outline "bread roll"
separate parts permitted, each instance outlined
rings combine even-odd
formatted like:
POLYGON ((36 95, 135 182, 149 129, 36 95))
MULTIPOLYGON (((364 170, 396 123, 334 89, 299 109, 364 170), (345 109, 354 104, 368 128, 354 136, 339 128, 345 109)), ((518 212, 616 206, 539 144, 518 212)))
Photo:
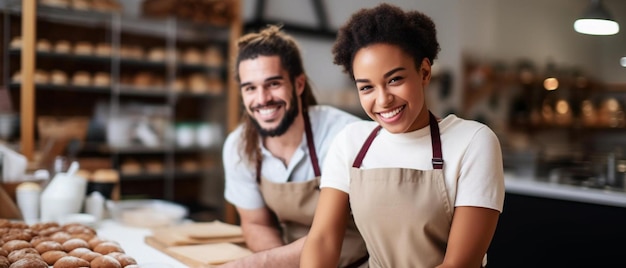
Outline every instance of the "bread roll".
POLYGON ((70 256, 64 256, 56 261, 53 266, 53 268, 68 268, 85 267, 89 267, 90 263, 78 257, 70 256))
POLYGON ((68 240, 62 244, 64 251, 69 252, 70 252, 75 249, 80 248, 89 248, 89 246, 87 242, 81 239, 77 238, 73 238, 68 240))
POLYGON ((205 50, 204 61, 207 66, 218 67, 223 66, 224 64, 224 58, 223 54, 221 50, 218 46, 214 45, 215 46, 210 46, 205 50))
POLYGON ((95 51, 95 55, 104 57, 108 57, 111 56, 111 49, 112 51, 110 44, 106 43, 98 43, 96 46, 95 51))
POLYGON ((50 83, 56 85, 66 85, 68 82, 67 74, 63 71, 56 69, 54 70, 52 70, 50 74, 50 83))
POLYGON ((134 76, 133 81, 133 86, 139 89, 143 89, 152 86, 153 79, 153 75, 151 73, 147 72, 139 72, 134 76))
POLYGON ((37 259, 41 259, 43 260, 39 253, 33 248, 25 248, 17 250, 16 250, 10 253, 7 257, 8 260, 12 263, 13 263, 21 259, 32 258, 37 259))
POLYGON ((5 249, 1 248, 0 249, 0 256, 3 257, 7 257, 8 255, 8 253, 5 249))
POLYGON ((73 85, 82 86, 91 86, 92 84, 92 79, 91 74, 85 71, 78 71, 73 75, 72 79, 72 83, 73 85))
POLYGON ((142 168, 140 164, 136 161, 131 159, 128 159, 124 161, 121 166, 121 172, 124 174, 138 174, 142 172, 142 168))
POLYGON ((58 226, 52 226, 54 227, 50 227, 43 230, 39 231, 39 235, 42 236, 48 237, 52 235, 57 232, 62 231, 62 229, 58 226))
POLYGON ((161 62, 165 60, 165 49, 161 47, 151 48, 150 50, 147 57, 149 61, 157 62, 161 62))
POLYGON ((80 257, 87 253, 92 252, 92 250, 88 248, 77 248, 69 252, 68 253, 69 256, 80 257))
POLYGON ((60 231, 51 235, 52 240, 62 244, 71 238, 70 234, 64 231, 60 231))
POLYGON ((119 174, 117 170, 113 169, 99 169, 93 172, 92 181, 97 182, 118 182, 119 180, 119 174))
POLYGON ((125 253, 125 252, 117 243, 107 242, 102 242, 95 247, 93 251, 104 255, 108 254, 112 252, 118 252, 125 253))
POLYGON ((55 43, 53 50, 56 53, 70 53, 72 49, 71 43, 66 40, 60 40, 55 43))
POLYGON ((90 5, 90 1, 86 0, 71 0, 71 6, 73 9, 80 10, 89 10, 91 6, 90 5))
POLYGON ((59 243, 55 241, 44 241, 40 243, 35 247, 35 248, 39 254, 42 254, 49 251, 62 251, 65 249, 64 248, 61 243, 59 243))
POLYGON ((30 258, 24 258, 26 259, 21 259, 11 264, 10 268, 47 268, 49 267, 47 263, 42 259, 30 258))
POLYGON ((93 55, 94 50, 94 46, 90 43, 86 41, 81 41, 77 42, 74 48, 74 54, 79 55, 93 55))
POLYGON ((163 173, 164 167, 163 169, 163 164, 161 161, 153 160, 149 160, 151 161, 147 161, 145 165, 146 171, 148 173, 156 174, 163 173))
POLYGON ((91 261, 91 268, 121 268, 123 267, 114 257, 106 255, 104 255, 98 257, 91 261))
POLYGON ((49 83, 49 73, 43 70, 38 70, 35 70, 34 77, 34 82, 37 84, 45 84, 49 83))
POLYGON ((42 52, 50 52, 52 47, 51 43, 46 39, 39 39, 36 43, 36 50, 42 52))
POLYGON ((122 267, 127 267, 128 265, 137 264, 137 262, 135 259, 128 255, 124 253, 116 252, 112 252, 106 255, 113 257, 120 263, 122 267))
POLYGON ((41 255, 43 259, 48 265, 52 266, 58 260, 63 257, 68 256, 68 255, 66 252, 57 250, 52 250, 54 251, 48 251, 44 253, 41 255))
POLYGON ((10 254, 11 252, 22 249, 27 248, 32 248, 32 246, 29 242, 22 240, 10 240, 12 241, 5 242, 2 247, 2 248, 10 254))
POLYGON ((0 268, 9 268, 11 263, 8 260, 5 256, 0 256, 0 268))
POLYGON ((194 48, 189 48, 184 52, 183 57, 183 62, 186 64, 200 64, 202 61, 202 54, 198 49, 194 48))
POLYGON ((52 241, 52 239, 50 237, 46 236, 34 236, 30 241, 31 245, 36 248, 39 244, 45 241, 52 241))
POLYGON ((63 8, 67 8, 69 5, 69 0, 41 0, 40 2, 45 5, 59 7, 63 8))
POLYGON ((22 45, 22 40, 21 36, 15 36, 17 37, 13 37, 9 45, 11 49, 21 49, 23 44, 22 45))
POLYGON ((97 72, 94 77, 94 80, 93 85, 99 87, 109 87, 111 83, 110 80, 111 82, 110 74, 107 72, 97 72))
POLYGON ((208 90, 206 77, 204 74, 200 73, 196 73, 189 76, 188 86, 190 91, 196 93, 204 93, 208 90))
POLYGON ((94 261, 92 260, 98 257, 103 255, 102 254, 95 252, 91 251, 93 252, 89 252, 85 253, 81 256, 79 257, 89 262, 94 261))

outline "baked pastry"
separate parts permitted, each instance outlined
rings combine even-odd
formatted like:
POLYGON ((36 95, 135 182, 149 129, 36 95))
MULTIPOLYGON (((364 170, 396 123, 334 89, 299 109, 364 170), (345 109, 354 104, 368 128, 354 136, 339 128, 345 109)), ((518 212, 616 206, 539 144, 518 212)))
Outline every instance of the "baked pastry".
POLYGON ((88 241, 89 247, 89 248, 93 250, 98 244, 105 242, 110 242, 114 243, 115 242, 105 239, 96 236, 88 241))
POLYGON ((41 0, 40 2, 45 5, 57 7, 67 8, 69 5, 69 0, 41 0))
POLYGON ((122 268, 123 266, 114 257, 106 255, 104 255, 96 258, 91 261, 91 268, 122 268))
POLYGON ((142 168, 140 164, 136 161, 132 159, 127 159, 122 163, 121 168, 121 170, 123 174, 137 174, 142 172, 142 168))
POLYGON ((142 48, 138 46, 134 45, 122 45, 120 48, 120 57, 122 58, 131 59, 142 60, 144 56, 144 52, 142 48))
POLYGON ((122 10, 122 6, 118 1, 112 0, 99 0, 97 1, 92 1, 92 9, 103 12, 121 12, 122 10))
POLYGON ((52 250, 54 251, 48 251, 44 253, 41 255, 43 259, 48 265, 52 266, 58 260, 63 257, 68 256, 68 255, 66 252, 57 250, 52 250))
POLYGON ((72 78, 72 84, 78 86, 91 86, 92 84, 92 79, 91 74, 85 71, 78 71, 76 72, 75 72, 72 78))
POLYGON ((96 45, 95 52, 94 50, 95 55, 105 57, 109 57, 111 54, 112 49, 111 48, 110 44, 106 43, 99 43, 96 45))
POLYGON ((0 256, 0 268, 9 268, 11 263, 8 260, 5 256, 0 256))
POLYGON ((138 89, 144 89, 149 87, 152 86, 153 79, 153 75, 151 73, 147 72, 138 72, 134 77, 133 82, 133 86, 137 88, 138 89))
POLYGON ((7 257, 8 260, 12 263, 16 262, 17 260, 31 258, 37 259, 41 259, 43 260, 39 253, 38 253, 36 249, 32 248, 25 248, 17 250, 11 252, 7 257))
MULTIPOLYGON (((0 257, 4 257, 8 256, 8 252, 4 249, 0 247, 0 257)), ((0 243, 0 244, 4 244, 2 243, 4 242, 0 243)))
POLYGON ((119 180, 119 174, 117 170, 111 169, 97 169, 99 170, 95 170, 92 177, 92 181, 97 182, 118 182, 119 180))
POLYGON ((188 81, 189 90, 194 93, 204 93, 208 90, 206 77, 205 75, 200 73, 196 73, 189 76, 188 81))
POLYGON ((88 243, 84 240, 77 238, 73 238, 68 240, 62 244, 64 251, 69 252, 73 251, 74 249, 81 248, 89 248, 89 247, 88 243))
POLYGON ((122 267, 126 267, 129 265, 137 264, 137 262, 135 259, 128 255, 124 253, 116 252, 112 252, 106 255, 113 257, 120 263, 122 267))
POLYGON ((206 48, 204 55, 204 61, 207 66, 218 67, 223 66, 224 64, 224 56, 221 50, 217 45, 213 45, 206 48))
POLYGON ((77 42, 74 48, 74 54, 79 55, 93 55, 94 48, 92 44, 88 42, 84 41, 81 41, 77 42))
POLYGON ((39 254, 42 254, 49 251, 60 251, 64 250, 62 244, 55 241, 44 241, 35 246, 35 248, 39 254))
MULTIPOLYGON (((58 226, 54 226, 43 230, 39 231, 39 236, 41 236, 48 237, 57 232, 62 231, 62 229, 58 226)), ((48 239, 52 240, 51 238, 48 239)))
POLYGON ((110 74, 106 72, 97 72, 94 77, 93 86, 100 87, 109 87, 111 83, 110 74))
POLYGON ((37 69, 39 70, 35 70, 34 77, 34 82, 37 84, 47 84, 49 81, 49 75, 47 71, 41 70, 37 69))
POLYGON ((53 268, 66 268, 85 267, 90 267, 90 263, 78 257, 70 256, 64 256, 56 261, 53 266, 53 268))
POLYGON ((67 252, 69 256, 80 257, 90 252, 94 252, 91 249, 87 248, 77 248, 69 252, 67 252))
POLYGON ((89 10, 90 8, 90 1, 86 0, 71 0, 71 6, 73 9, 80 10, 89 10))
POLYGON ((94 259, 100 256, 102 256, 102 254, 96 252, 90 251, 92 252, 87 252, 80 256, 80 258, 81 258, 89 262, 90 262, 94 259))
POLYGON ((57 69, 50 71, 50 83, 54 85, 67 85, 68 81, 67 74, 63 71, 57 69))
POLYGON ((21 49, 22 47, 22 40, 21 36, 15 36, 17 37, 13 37, 10 43, 9 47, 12 49, 21 49))
POLYGON ((72 46, 70 42, 66 40, 60 40, 55 43, 53 50, 56 53, 70 53, 72 49, 72 46))
POLYGON ((55 233, 50 236, 52 240, 62 244, 68 240, 71 239, 71 235, 68 233, 64 231, 60 231, 55 233))
POLYGON ((165 60, 165 52, 164 48, 160 47, 154 47, 156 48, 152 48, 149 52, 147 58, 150 61, 157 62, 161 62, 165 60))
POLYGON ((189 48, 184 52, 183 57, 183 62, 186 64, 200 64, 202 61, 202 54, 198 49, 194 48, 189 48))
POLYGON ((151 161, 147 161, 145 165, 146 171, 148 173, 156 174, 163 173, 163 164, 161 161, 153 160, 151 161))
POLYGON ((52 45, 51 44, 47 39, 39 39, 36 43, 36 50, 42 52, 50 52, 51 50, 52 45))
POLYGON ((11 80, 12 83, 21 83, 21 74, 19 70, 17 71, 12 75, 11 80))
POLYGON ((207 82, 207 86, 208 92, 216 94, 223 92, 225 85, 224 86, 224 81, 218 76, 214 74, 213 74, 208 77, 207 82))
POLYGON ((49 267, 47 263, 42 259, 32 258, 24 258, 26 259, 21 259, 16 261, 11 264, 10 268, 47 268, 49 267))
POLYGON ((20 240, 10 240, 12 241, 5 242, 2 247, 2 248, 10 254, 11 252, 25 248, 32 248, 32 246, 28 241, 20 240))
POLYGON ((125 253, 125 252, 121 247, 119 244, 111 242, 103 242, 99 244, 93 249, 93 251, 104 255, 108 254, 112 252, 118 252, 125 253))

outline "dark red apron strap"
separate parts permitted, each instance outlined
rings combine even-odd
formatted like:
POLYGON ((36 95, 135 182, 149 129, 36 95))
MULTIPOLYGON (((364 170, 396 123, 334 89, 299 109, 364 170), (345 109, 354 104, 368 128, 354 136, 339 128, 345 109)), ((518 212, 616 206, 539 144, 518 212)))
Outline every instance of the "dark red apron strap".
POLYGON ((343 268, 357 268, 364 264, 368 262, 369 258, 369 254, 366 254, 366 255, 360 258, 354 262, 349 264, 343 268))
POLYGON ((372 143, 374 139, 375 138, 382 127, 382 126, 378 125, 370 134, 359 152, 354 162, 352 167, 356 168, 360 168, 364 157, 372 143))
POLYGON ((442 150, 441 146, 440 133, 437 121, 433 114, 429 110, 429 120, 431 136, 432 148, 432 155, 433 153, 432 164, 434 169, 442 169, 443 167, 444 161, 442 157, 442 150))

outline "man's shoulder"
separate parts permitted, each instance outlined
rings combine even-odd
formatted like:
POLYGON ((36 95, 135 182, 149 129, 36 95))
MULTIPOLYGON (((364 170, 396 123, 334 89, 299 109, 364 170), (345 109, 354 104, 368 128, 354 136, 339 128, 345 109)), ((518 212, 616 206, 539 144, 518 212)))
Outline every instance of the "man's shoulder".
POLYGON ((310 107, 309 108, 309 113, 311 117, 316 117, 321 119, 325 121, 328 119, 333 119, 329 121, 338 121, 343 123, 348 122, 358 121, 361 119, 356 116, 350 113, 333 106, 327 105, 315 105, 310 107))

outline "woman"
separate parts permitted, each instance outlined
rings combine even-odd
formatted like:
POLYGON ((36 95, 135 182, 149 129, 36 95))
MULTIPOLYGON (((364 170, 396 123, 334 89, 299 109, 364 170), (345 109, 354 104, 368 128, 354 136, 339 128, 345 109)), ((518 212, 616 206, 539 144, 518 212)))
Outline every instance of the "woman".
POLYGON ((355 82, 361 105, 372 121, 365 121, 349 124, 337 135, 324 162, 320 199, 316 210, 312 228, 305 243, 300 267, 336 267, 348 211, 352 211, 357 226, 366 243, 370 267, 480 267, 485 264, 487 250, 494 233, 504 200, 504 182, 501 149, 496 135, 485 125, 450 115, 438 121, 430 112, 425 101, 425 92, 431 80, 431 67, 439 49, 434 22, 429 17, 417 11, 406 12, 386 3, 370 9, 363 9, 354 14, 340 30, 333 51, 335 63, 342 66, 355 82))

